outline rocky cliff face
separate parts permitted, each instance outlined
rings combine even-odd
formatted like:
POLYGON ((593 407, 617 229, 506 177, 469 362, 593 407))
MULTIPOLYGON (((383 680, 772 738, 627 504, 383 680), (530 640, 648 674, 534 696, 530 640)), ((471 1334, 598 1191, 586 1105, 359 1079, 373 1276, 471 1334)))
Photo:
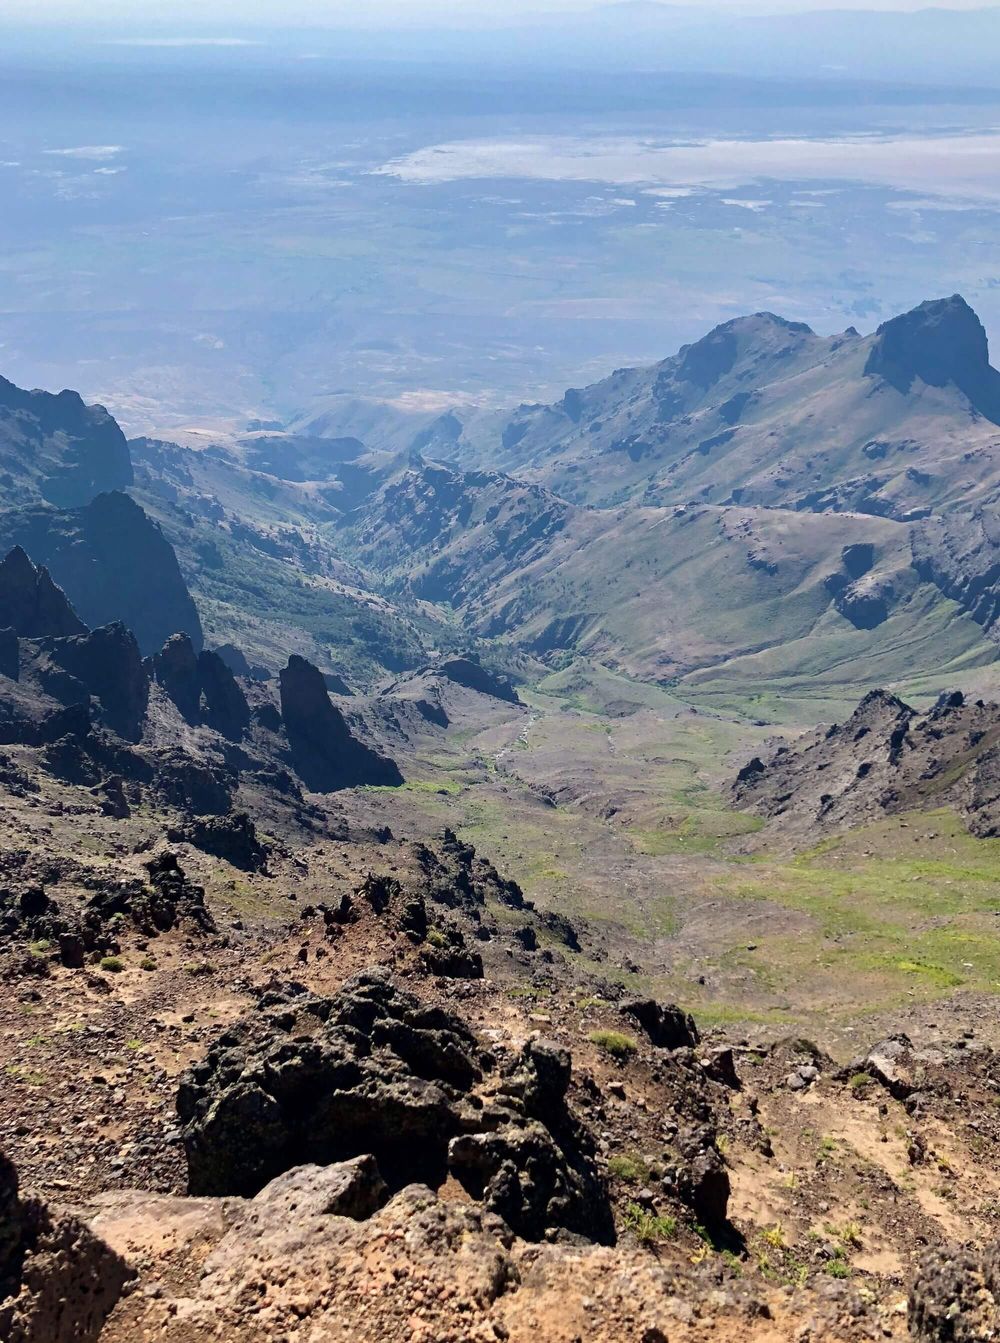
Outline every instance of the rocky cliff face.
POLYGON ((83 507, 71 509, 29 508, 0 513, 0 548, 20 545, 36 564, 45 565, 82 620, 93 628, 119 620, 133 630, 144 655, 157 651, 171 634, 181 630, 189 635, 196 649, 201 647, 202 634, 199 616, 182 576, 172 546, 138 504, 127 495, 117 492, 98 496, 83 507))
POLYGON ((925 302, 910 312, 890 320, 878 328, 865 367, 866 376, 883 379, 904 394, 909 393, 917 379, 930 387, 943 388, 952 385, 963 392, 977 413, 996 423, 1000 423, 1000 372, 990 367, 987 334, 977 315, 959 294, 950 298, 925 302))
POLYGON ((12 629, 21 637, 30 638, 79 635, 86 632, 86 627, 73 610, 64 593, 53 581, 47 569, 37 568, 20 546, 15 546, 0 564, 0 626, 12 629))
POLYGON ((127 441, 116 422, 102 406, 86 406, 77 393, 68 390, 55 395, 42 391, 25 391, 0 377, 0 470, 4 495, 9 504, 42 500, 61 508, 81 507, 101 492, 128 489, 134 481, 127 441))

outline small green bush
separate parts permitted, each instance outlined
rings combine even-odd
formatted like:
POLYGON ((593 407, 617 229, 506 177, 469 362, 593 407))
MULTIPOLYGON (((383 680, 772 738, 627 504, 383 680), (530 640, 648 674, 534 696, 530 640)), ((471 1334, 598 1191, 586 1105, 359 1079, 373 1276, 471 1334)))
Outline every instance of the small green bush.
POLYGON ((597 1030, 589 1034, 587 1038, 592 1043, 603 1049, 613 1057, 619 1060, 625 1060, 637 1051, 638 1046, 636 1040, 626 1034, 609 1030, 597 1030))
POLYGON ((630 1184, 637 1184, 647 1180, 647 1170, 644 1164, 636 1157, 625 1155, 618 1155, 610 1158, 608 1162, 608 1168, 610 1175, 614 1178, 630 1184))
POLYGON ((672 1238, 676 1231, 676 1219, 669 1216, 657 1216, 635 1203, 628 1203, 623 1216, 623 1225, 634 1234, 639 1242, 647 1245, 672 1238))
POLYGON ((154 971, 159 967, 157 962, 152 956, 145 956, 140 962, 140 969, 149 972, 154 971))
POLYGON ((441 931, 432 927, 428 932, 426 938, 427 942, 432 946, 439 949, 445 949, 448 945, 447 939, 441 931))
POLYGON ((99 968, 110 973, 120 973, 125 969, 125 965, 122 959, 117 956, 109 955, 101 958, 99 962, 99 968))

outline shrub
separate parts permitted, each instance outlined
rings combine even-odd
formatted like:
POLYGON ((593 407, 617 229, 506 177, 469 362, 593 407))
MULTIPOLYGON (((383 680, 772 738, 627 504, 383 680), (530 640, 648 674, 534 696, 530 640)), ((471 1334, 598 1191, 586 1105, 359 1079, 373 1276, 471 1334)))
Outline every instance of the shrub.
POLYGON ((634 1038, 619 1032, 607 1030, 598 1030, 588 1034, 589 1041, 601 1048, 618 1060, 625 1060, 637 1051, 638 1045, 634 1038))
POLYGON ((123 971, 125 967, 123 960, 117 956, 109 955, 101 958, 98 964, 100 969, 110 973, 119 973, 123 971))
POLYGON ((676 1219, 669 1216, 657 1216, 635 1203, 628 1203, 623 1216, 623 1225, 634 1234, 640 1243, 648 1245, 663 1240, 672 1238, 676 1231, 676 1219))
POLYGON ((140 969, 148 972, 155 971, 158 967, 157 961, 152 956, 145 956, 140 963, 140 969))
POLYGON ((647 1171, 645 1166, 638 1158, 626 1155, 618 1155, 610 1158, 608 1162, 608 1170, 612 1177, 630 1184, 637 1184, 647 1179, 647 1171))

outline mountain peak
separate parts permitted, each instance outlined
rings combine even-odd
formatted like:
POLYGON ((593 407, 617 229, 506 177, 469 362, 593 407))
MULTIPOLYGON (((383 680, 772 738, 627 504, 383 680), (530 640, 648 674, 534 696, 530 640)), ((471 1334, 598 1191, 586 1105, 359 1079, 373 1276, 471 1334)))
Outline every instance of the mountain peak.
POLYGON ((52 636, 61 637, 86 633, 86 627, 76 614, 62 590, 53 581, 46 568, 36 567, 21 545, 14 545, 0 564, 0 627, 14 629, 19 636, 33 638, 52 636))
POLYGON ((759 312, 752 315, 732 319, 716 327, 698 342, 681 348, 679 354, 678 377, 706 388, 731 371, 742 357, 748 354, 754 357, 785 356, 802 340, 815 339, 815 334, 807 324, 787 320, 769 312, 759 312))
POLYGON ((926 301, 910 311, 884 323, 878 328, 865 369, 866 375, 880 378, 902 392, 908 392, 916 378, 933 388, 954 385, 964 392, 977 410, 989 419, 1000 422, 1000 374, 990 366, 987 334, 977 314, 961 295, 955 294, 948 298, 926 301))

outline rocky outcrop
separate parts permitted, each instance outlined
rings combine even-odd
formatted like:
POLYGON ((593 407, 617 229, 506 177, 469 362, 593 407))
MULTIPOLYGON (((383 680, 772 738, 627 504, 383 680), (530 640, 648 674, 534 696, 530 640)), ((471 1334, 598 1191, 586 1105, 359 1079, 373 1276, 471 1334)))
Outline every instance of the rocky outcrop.
POLYGON ((1000 834, 1000 706, 980 700, 968 702, 960 691, 947 693, 923 716, 886 691, 871 691, 846 722, 808 734, 792 749, 783 746, 766 760, 755 757, 742 767, 730 791, 736 806, 757 813, 786 828, 806 830, 817 821, 827 827, 848 826, 913 809, 951 804, 963 815, 971 832, 981 838, 1000 834))
POLYGON ((43 645, 53 663, 76 680, 86 693, 99 701, 103 720, 119 735, 129 741, 139 741, 148 700, 149 684, 138 645, 132 632, 119 622, 72 638, 48 641, 43 645))
POLYGON ((953 1246, 932 1249, 923 1255, 913 1279, 909 1294, 909 1323, 911 1337, 918 1343, 979 1343, 1000 1336, 1000 1244, 995 1243, 982 1250, 953 1246))
POLYGON ((219 654, 211 651, 203 650, 198 656, 198 669, 203 700, 202 719, 209 726, 231 740, 238 740, 249 727, 251 716, 249 704, 231 669, 219 654))
POLYGON ((533 1239, 560 1227, 601 1241, 614 1239, 608 1195, 595 1169, 593 1140, 566 1105, 571 1060, 565 1051, 533 1040, 516 1056, 498 1062, 459 1018, 440 1008, 426 1006, 381 976, 370 972, 350 980, 334 999, 315 999, 300 989, 264 994, 257 1012, 224 1033, 184 1081, 177 1095, 192 1194, 252 1194, 283 1171, 305 1161, 327 1164, 371 1153, 390 1189, 417 1182, 440 1186, 450 1171, 474 1198, 501 1215, 517 1234, 533 1239))
POLYGON ((960 389, 979 413, 996 423, 1000 423, 1000 374, 990 366, 986 331, 976 314, 959 294, 946 299, 928 301, 909 312, 882 324, 878 329, 865 368, 866 376, 881 378, 903 393, 908 393, 916 378, 931 387, 942 387, 952 384, 960 389))
POLYGON ((183 632, 171 636, 152 661, 153 676, 164 689, 186 721, 193 725, 203 723, 230 739, 238 740, 249 726, 251 715, 247 699, 229 668, 217 653, 206 651, 196 654, 191 638, 183 632))
POLYGON ((162 686, 185 720, 193 724, 201 720, 201 684, 197 656, 189 636, 184 633, 176 633, 171 636, 152 660, 152 669, 155 680, 162 686))
POLYGON ((14 546, 0 564, 0 625, 13 629, 18 636, 34 639, 50 636, 70 636, 86 633, 86 627, 73 610, 61 589, 57 587, 45 567, 37 568, 20 546, 14 546))
POLYGON ((245 871, 256 872, 265 869, 270 849, 258 839, 255 825, 246 812, 236 812, 220 817, 198 817, 179 827, 171 827, 166 836, 171 843, 188 843, 204 852, 220 858, 245 871))
POLYGON ((0 1337, 7 1343, 94 1343, 133 1273, 124 1261, 75 1217, 50 1211, 42 1202, 20 1196, 16 1169, 8 1158, 0 1152, 0 1337))
POLYGON ((281 715, 296 770, 308 788, 317 792, 328 792, 361 785, 399 785, 403 778, 394 762, 378 754, 353 736, 342 713, 331 701, 321 672, 304 658, 294 654, 280 674, 281 715))
POLYGON ((237 775, 221 766, 198 759, 178 750, 157 752, 153 777, 154 793, 162 803, 190 815, 199 816, 224 816, 231 810, 234 791, 238 782, 237 775))
POLYGON ((693 1048, 699 1043, 699 1034, 693 1018, 674 1004, 662 1004, 653 999, 630 1000, 621 1006, 621 1011, 639 1024, 655 1047, 668 1049, 693 1048))
POLYGON ((0 469, 4 473, 9 502, 41 498, 58 507, 74 507, 85 504, 102 491, 128 489, 133 483, 132 464, 125 436, 111 415, 101 406, 87 406, 75 391, 63 391, 55 395, 42 391, 25 391, 0 377, 0 469))
POLYGON ((94 628, 119 621, 132 629, 144 655, 152 655, 177 631, 187 632, 197 650, 201 648, 202 634, 198 613, 180 571, 173 548, 160 529, 129 495, 117 492, 101 494, 79 509, 36 508, 14 509, 0 514, 0 549, 20 545, 37 564, 45 565, 84 624, 94 628))
POLYGON ((451 658, 438 663, 435 669, 441 676, 457 684, 495 698, 514 704, 521 703, 511 683, 505 679, 489 672, 477 661, 470 658, 451 658))

